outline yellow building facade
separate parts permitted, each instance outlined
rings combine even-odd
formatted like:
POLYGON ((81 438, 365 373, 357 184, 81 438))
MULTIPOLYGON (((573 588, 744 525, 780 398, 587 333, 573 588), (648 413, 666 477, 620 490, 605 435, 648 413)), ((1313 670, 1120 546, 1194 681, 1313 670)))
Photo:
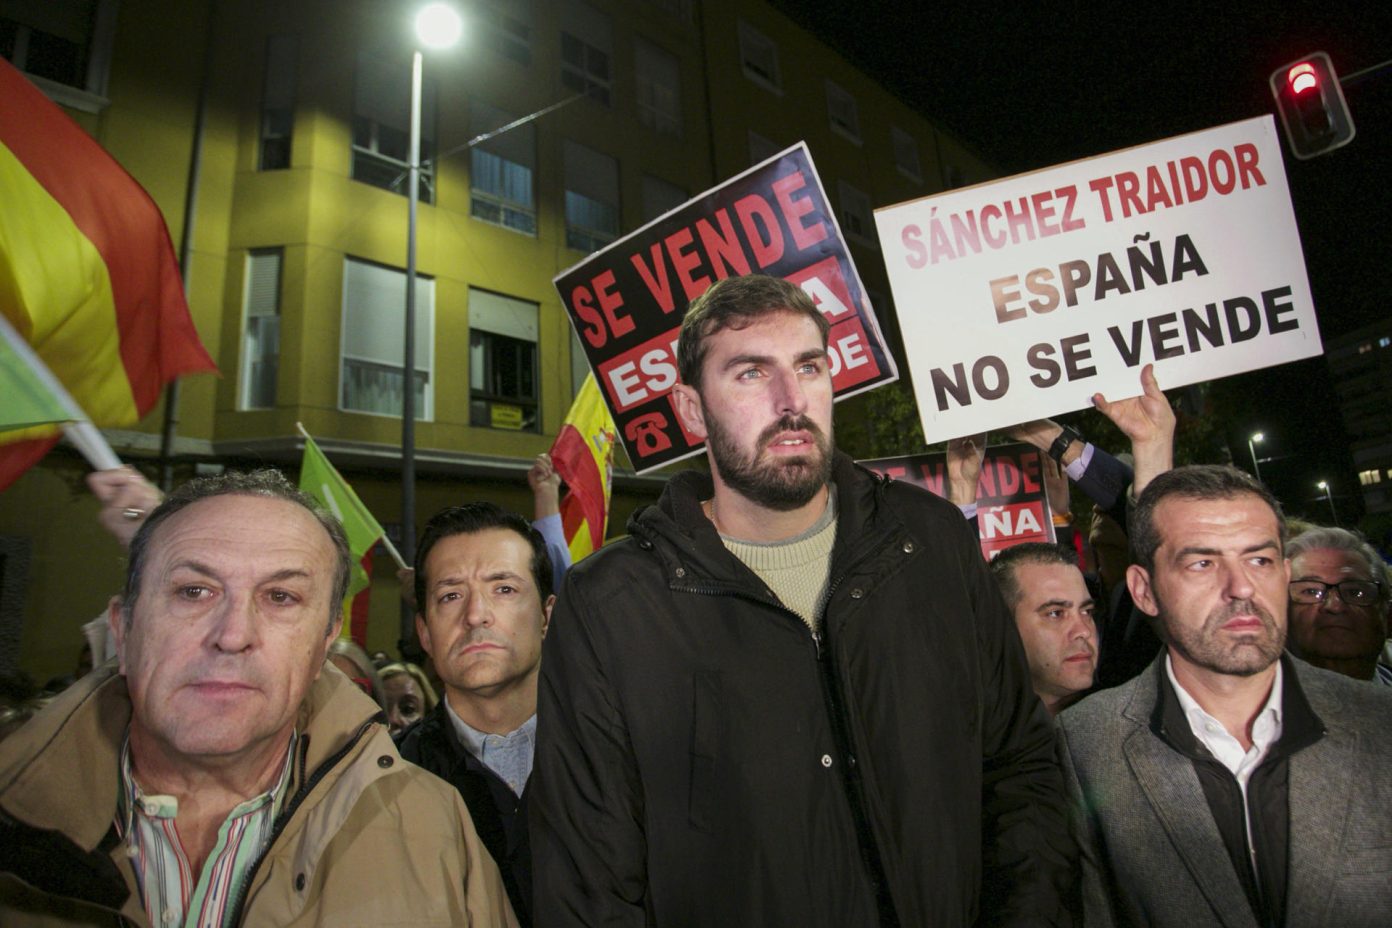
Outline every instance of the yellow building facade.
MULTIPOLYGON (((595 249, 774 152, 805 139, 890 340, 901 353, 870 209, 991 176, 981 160, 771 6, 754 0, 475 0, 460 6, 467 26, 460 45, 424 56, 423 179, 418 221, 416 525, 449 503, 485 497, 530 515, 525 472, 535 455, 550 448, 586 368, 551 279, 595 249), (472 139, 559 104, 557 108, 471 146, 472 139)), ((19 0, 0 7, 0 50, 65 107, 154 197, 178 246, 193 191, 188 290, 194 321, 222 375, 190 377, 181 384, 174 455, 176 480, 219 467, 278 466, 296 474, 302 449, 295 423, 304 425, 389 530, 399 527, 402 361, 407 222, 405 171, 413 4, 375 0, 19 0), (189 178, 197 138, 197 185, 189 178)), ((122 551, 97 528, 80 458, 60 449, 0 496, 0 670, 22 668, 40 680, 72 670, 81 642, 79 625, 98 613, 122 582, 122 551)), ((375 564, 368 648, 396 651, 400 608, 393 564, 380 553, 375 564)), ((155 478, 163 411, 157 409, 137 428, 107 432, 117 452, 155 478)), ((631 510, 656 498, 663 477, 636 477, 620 456, 609 535, 619 535, 631 510)))

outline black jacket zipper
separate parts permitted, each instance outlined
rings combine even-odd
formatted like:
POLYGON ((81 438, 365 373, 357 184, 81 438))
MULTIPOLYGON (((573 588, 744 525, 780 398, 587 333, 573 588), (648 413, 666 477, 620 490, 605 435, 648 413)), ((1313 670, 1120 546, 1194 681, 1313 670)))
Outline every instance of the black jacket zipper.
MULTIPOLYGON (((862 788, 850 734, 849 722, 840 690, 840 683, 832 663, 831 644, 821 631, 810 630, 825 705, 837 750, 843 761, 841 780, 850 809, 863 861, 871 882, 882 928, 896 928, 899 924, 882 859, 865 808, 862 788)), ((732 586, 703 586, 695 584, 672 585, 673 590, 705 595, 736 597, 773 608, 803 627, 808 627, 802 617, 775 599, 758 596, 747 590, 732 586)), ((858 558, 833 580, 828 589, 825 601, 828 607, 837 589, 858 558)), ((827 628, 825 607, 819 624, 822 629, 827 628)))

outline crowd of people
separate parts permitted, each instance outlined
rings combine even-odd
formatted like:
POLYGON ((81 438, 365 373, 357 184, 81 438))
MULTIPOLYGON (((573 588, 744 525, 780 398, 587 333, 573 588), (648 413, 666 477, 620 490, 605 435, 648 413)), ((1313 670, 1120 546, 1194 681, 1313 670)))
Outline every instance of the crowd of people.
POLYGON ((1228 465, 1173 466, 1174 414, 1149 366, 1137 397, 1094 402, 1131 442, 1128 459, 1108 454, 1068 427, 1043 419, 1009 431, 1040 450, 1060 544, 1018 544, 987 563, 974 532, 984 435, 950 443, 947 499, 869 473, 834 448, 826 318, 798 286, 750 274, 721 281, 692 303, 681 326, 673 404, 687 432, 706 441, 708 470, 681 471, 616 541, 572 567, 558 521, 559 478, 543 455, 528 475, 537 505, 531 521, 484 500, 445 509, 428 520, 403 586, 427 660, 424 668, 365 650, 340 635, 350 556, 339 524, 275 470, 197 478, 164 498, 130 469, 92 475, 104 525, 129 549, 124 589, 86 630, 91 669, 16 716, 0 750, 0 924, 253 925, 1092 925, 1375 926, 1392 910, 1392 675, 1385 657, 1392 586, 1383 558, 1354 531, 1290 523, 1266 487, 1228 465), (1070 480, 1095 503, 1086 544, 1067 517, 1070 480))

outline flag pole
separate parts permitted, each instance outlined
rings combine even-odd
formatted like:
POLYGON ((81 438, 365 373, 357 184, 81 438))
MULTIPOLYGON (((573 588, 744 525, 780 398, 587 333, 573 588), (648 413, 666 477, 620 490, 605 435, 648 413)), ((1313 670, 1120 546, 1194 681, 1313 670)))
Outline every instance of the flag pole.
POLYGON ((65 435, 96 471, 122 467, 122 463, 108 443, 88 418, 65 387, 4 315, 0 313, 0 338, 4 338, 17 358, 30 369, 33 374, 66 411, 70 420, 62 425, 65 435))

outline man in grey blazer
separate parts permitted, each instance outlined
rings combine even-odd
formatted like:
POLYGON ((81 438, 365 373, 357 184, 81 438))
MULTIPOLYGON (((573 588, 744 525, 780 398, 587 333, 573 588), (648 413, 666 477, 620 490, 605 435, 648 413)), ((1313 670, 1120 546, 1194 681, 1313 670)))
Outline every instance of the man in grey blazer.
POLYGON ((1289 568, 1279 505, 1266 489, 1233 467, 1181 467, 1151 481, 1133 512, 1128 586, 1137 606, 1150 616, 1167 647, 1147 671, 1121 687, 1093 695, 1060 715, 1062 757, 1074 806, 1073 826, 1080 849, 1083 924, 1245 928, 1272 926, 1351 928, 1392 925, 1392 693, 1313 667, 1283 653, 1289 568))

